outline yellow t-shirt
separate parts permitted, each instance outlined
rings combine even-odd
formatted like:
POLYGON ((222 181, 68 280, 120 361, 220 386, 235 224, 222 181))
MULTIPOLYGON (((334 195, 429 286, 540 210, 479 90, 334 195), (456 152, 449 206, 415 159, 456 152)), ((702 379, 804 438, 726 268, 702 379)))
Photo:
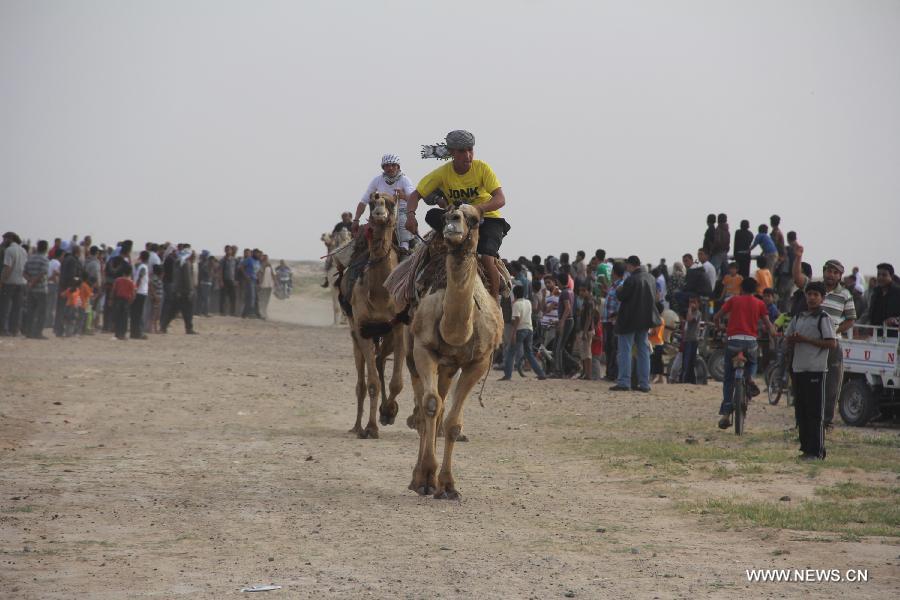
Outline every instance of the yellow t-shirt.
POLYGON ((726 298, 727 297, 740 295, 743 278, 740 274, 732 276, 730 275, 725 275, 722 280, 722 281, 726 298))
MULTIPOLYGON (((471 167, 465 174, 461 175, 455 172, 451 162, 441 166, 422 178, 416 189, 423 198, 440 188, 449 203, 453 202, 457 205, 465 203, 476 206, 488 202, 491 198, 491 193, 502 186, 491 168, 487 163, 479 160, 473 160, 471 167)), ((484 214, 485 218, 500 218, 500 211, 491 211, 484 214)))
POLYGON ((755 274, 755 278, 758 283, 758 292, 762 293, 765 289, 774 287, 773 279, 771 271, 768 269, 758 269, 755 274))

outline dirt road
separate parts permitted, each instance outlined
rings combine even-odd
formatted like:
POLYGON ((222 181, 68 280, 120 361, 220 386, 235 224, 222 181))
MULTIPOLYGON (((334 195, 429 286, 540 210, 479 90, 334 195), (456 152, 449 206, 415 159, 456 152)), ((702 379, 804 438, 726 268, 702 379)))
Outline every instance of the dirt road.
MULTIPOLYGON (((118 343, 106 335, 44 342, 0 338, 0 598, 219 598, 237 596, 242 586, 273 583, 284 587, 261 597, 548 598, 891 597, 900 586, 898 537, 855 536, 754 526, 696 508, 710 498, 745 498, 797 504, 820 488, 852 479, 870 485, 897 486, 897 463, 871 470, 825 466, 812 471, 794 463, 795 445, 783 431, 791 422, 786 408, 759 407, 748 426, 775 458, 752 469, 714 453, 754 450, 713 427, 719 388, 661 387, 648 395, 615 395, 599 383, 517 380, 507 384, 488 382, 484 409, 473 399, 466 408, 467 444, 458 444, 455 462, 462 502, 424 499, 407 490, 416 451, 416 433, 399 424, 382 430, 380 440, 358 440, 346 433, 355 417, 351 349, 347 329, 213 317, 199 320, 200 336, 184 336, 175 323, 167 336, 118 343), (744 569, 769 568, 868 569, 868 583, 748 584, 744 569), (640 449, 665 431, 675 450, 667 456, 640 449), (678 463, 682 446, 694 453, 678 463)), ((874 450, 897 459, 896 431, 886 431, 874 450)), ((401 396, 401 418, 411 409, 409 385, 401 396)), ((314 309, 330 321, 330 306, 319 300, 314 309)))

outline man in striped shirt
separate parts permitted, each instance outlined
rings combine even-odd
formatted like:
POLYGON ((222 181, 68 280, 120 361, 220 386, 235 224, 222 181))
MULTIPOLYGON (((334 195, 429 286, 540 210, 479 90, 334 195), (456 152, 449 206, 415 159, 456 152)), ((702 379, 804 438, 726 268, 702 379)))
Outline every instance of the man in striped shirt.
MULTIPOLYGON (((843 366, 840 337, 853 326, 857 317, 852 295, 841 284, 844 268, 841 262, 832 258, 823 265, 823 281, 826 291, 821 309, 830 317, 838 343, 836 347, 829 350, 828 357, 828 369, 826 377, 826 395, 825 426, 831 427, 834 416, 834 411, 840 395, 843 377, 843 366)), ((805 290, 809 280, 801 271, 803 247, 795 241, 793 247, 795 258, 792 267, 792 276, 795 284, 801 289, 805 290)))

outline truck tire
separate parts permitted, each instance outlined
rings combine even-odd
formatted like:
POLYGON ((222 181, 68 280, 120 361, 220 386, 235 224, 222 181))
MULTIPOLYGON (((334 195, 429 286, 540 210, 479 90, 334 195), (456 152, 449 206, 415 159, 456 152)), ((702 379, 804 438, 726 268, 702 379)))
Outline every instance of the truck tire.
POLYGON ((877 410, 875 396, 864 379, 851 379, 843 384, 839 400, 839 411, 842 419, 847 425, 859 427, 865 426, 877 410))

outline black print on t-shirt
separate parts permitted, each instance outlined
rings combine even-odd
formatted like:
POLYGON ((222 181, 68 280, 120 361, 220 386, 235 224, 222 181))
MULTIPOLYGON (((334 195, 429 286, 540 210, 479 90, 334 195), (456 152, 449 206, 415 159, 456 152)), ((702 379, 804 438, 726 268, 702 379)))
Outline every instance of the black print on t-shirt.
POLYGON ((464 189, 450 189, 450 198, 454 200, 460 200, 477 198, 479 194, 478 193, 478 187, 471 187, 464 189))

